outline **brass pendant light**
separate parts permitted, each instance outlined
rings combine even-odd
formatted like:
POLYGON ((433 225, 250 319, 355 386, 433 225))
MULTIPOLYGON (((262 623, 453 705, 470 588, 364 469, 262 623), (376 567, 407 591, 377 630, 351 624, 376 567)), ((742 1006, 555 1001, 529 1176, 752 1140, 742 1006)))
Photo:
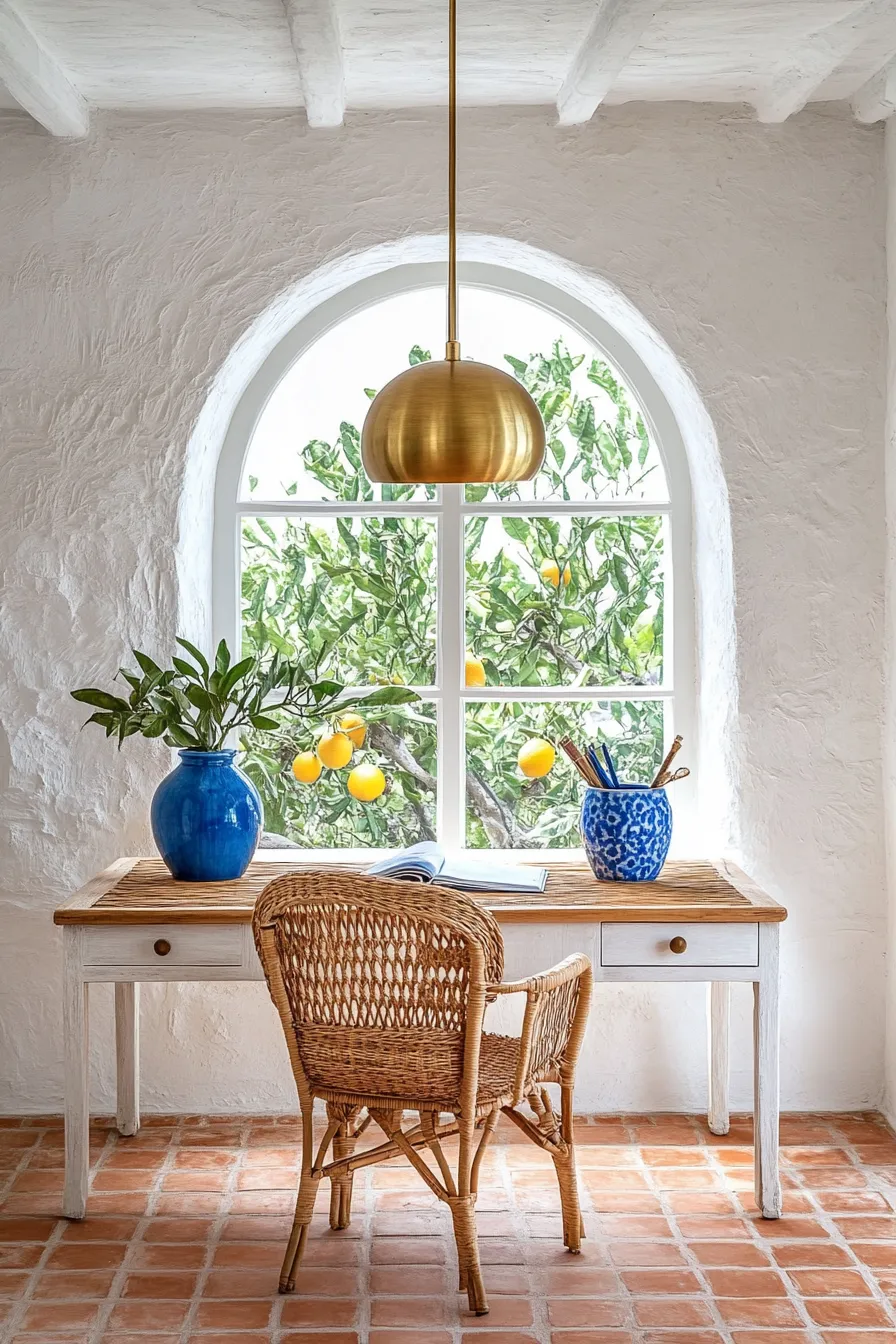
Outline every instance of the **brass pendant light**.
POLYGON ((461 359, 457 330, 456 222, 456 0, 449 0, 449 208, 448 329, 445 359, 414 365, 390 381, 372 401, 362 429, 361 452, 365 470, 371 481, 401 483, 479 483, 530 480, 543 464, 546 431, 538 408, 526 389, 512 376, 492 366, 461 359))

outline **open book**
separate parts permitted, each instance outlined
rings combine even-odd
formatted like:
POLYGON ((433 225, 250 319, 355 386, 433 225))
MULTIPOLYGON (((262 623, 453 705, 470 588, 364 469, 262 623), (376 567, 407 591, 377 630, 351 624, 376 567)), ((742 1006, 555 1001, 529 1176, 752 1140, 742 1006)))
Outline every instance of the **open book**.
POLYGON ((431 883, 466 891, 537 893, 544 891, 548 874, 545 868, 491 863, 477 855, 469 858, 448 857, 436 842, 423 841, 374 864, 367 872, 371 875, 424 883, 431 883))

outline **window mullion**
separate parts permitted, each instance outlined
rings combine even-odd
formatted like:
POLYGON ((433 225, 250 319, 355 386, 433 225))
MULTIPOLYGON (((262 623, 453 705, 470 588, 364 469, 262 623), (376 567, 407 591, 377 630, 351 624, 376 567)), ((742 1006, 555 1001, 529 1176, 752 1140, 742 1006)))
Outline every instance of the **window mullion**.
POLYGON ((449 848, 463 846, 465 831, 464 719, 462 698, 464 670, 464 543, 461 507, 463 485, 443 485, 442 490, 442 511, 438 521, 438 679, 442 692, 438 707, 438 772, 437 833, 442 844, 449 848))

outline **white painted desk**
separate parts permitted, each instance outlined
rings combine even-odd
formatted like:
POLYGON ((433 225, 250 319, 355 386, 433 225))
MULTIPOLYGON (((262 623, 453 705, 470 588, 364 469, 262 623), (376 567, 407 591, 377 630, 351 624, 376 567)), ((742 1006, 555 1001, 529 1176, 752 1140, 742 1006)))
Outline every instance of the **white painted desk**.
MULTIPOLYGON (((502 924, 590 924, 595 950, 595 981, 709 982, 710 988, 709 1126, 718 1135, 728 1130, 728 1028, 729 982, 754 983, 754 1107, 756 1200, 765 1218, 781 1217, 781 1194, 778 1167, 779 1076, 779 926, 787 913, 730 863, 669 863, 657 883, 598 883, 586 865, 548 862, 550 878, 544 895, 483 894, 482 899, 502 924)), ((173 882, 160 860, 122 859, 90 882, 54 913, 63 930, 66 1172, 63 1215, 76 1219, 85 1217, 88 1183, 88 984, 114 981, 117 1052, 117 1126, 123 1135, 135 1134, 139 1126, 139 981, 206 981, 263 979, 250 930, 255 900, 268 881, 281 873, 320 864, 270 851, 260 853, 243 878, 232 883, 194 884, 173 882)))

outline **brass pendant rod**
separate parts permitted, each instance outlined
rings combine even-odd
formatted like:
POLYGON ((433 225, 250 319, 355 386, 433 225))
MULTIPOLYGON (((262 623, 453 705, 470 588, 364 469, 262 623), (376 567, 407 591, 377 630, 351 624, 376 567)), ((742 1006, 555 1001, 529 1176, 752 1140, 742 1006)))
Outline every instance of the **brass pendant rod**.
POLYGON ((460 358, 460 349, 457 334, 456 214, 456 133, 457 125, 456 62, 457 19, 457 0, 449 0, 449 59, 448 124, 448 211, 449 219, 448 242, 448 325, 446 351, 446 360, 456 360, 460 358))

